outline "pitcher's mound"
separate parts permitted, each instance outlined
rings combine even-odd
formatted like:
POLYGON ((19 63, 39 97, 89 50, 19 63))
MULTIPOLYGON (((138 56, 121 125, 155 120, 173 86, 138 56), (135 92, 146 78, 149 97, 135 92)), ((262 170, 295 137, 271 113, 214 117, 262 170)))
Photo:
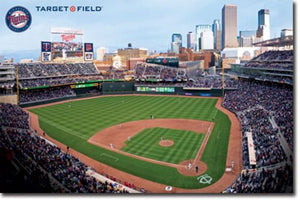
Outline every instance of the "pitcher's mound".
POLYGON ((200 161, 188 160, 184 160, 186 161, 181 162, 177 168, 178 172, 186 176, 195 176, 203 174, 207 169, 207 165, 204 162, 200 161), (198 172, 196 172, 196 167, 198 167, 198 172), (190 163, 190 167, 189 169, 189 165, 190 163))
POLYGON ((161 140, 159 143, 160 146, 169 147, 173 145, 174 143, 174 141, 172 140, 161 140))

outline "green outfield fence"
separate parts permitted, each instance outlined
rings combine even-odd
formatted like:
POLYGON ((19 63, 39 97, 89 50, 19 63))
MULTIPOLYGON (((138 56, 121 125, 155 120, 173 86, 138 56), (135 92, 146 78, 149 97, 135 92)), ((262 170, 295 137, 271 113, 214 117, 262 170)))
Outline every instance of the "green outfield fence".
MULTIPOLYGON (((221 97, 223 93, 222 89, 200 88, 191 88, 177 87, 169 85, 162 86, 160 85, 142 85, 136 86, 134 82, 122 81, 115 81, 113 82, 99 82, 99 86, 92 87, 86 88, 74 88, 76 95, 75 97, 67 97, 31 103, 25 103, 27 104, 21 103, 20 106, 23 107, 27 107, 50 103, 57 102, 64 100, 74 99, 78 98, 89 97, 99 95, 107 95, 130 94, 144 94, 167 95, 178 95, 189 96, 212 97, 221 97), (92 93, 89 91, 97 91, 96 93, 92 93)), ((49 87, 45 88, 42 88, 47 90, 49 87)), ((225 89, 226 91, 231 89, 225 89)))

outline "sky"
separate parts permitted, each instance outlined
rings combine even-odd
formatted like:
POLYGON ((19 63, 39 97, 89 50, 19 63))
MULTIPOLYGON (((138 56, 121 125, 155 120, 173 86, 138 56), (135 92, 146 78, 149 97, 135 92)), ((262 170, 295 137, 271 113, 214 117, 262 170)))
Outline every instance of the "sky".
POLYGON ((23 51, 25 56, 31 56, 32 52, 36 53, 40 51, 40 41, 48 41, 51 39, 50 32, 51 27, 64 27, 84 30, 84 41, 94 43, 94 48, 103 47, 109 48, 110 52, 127 47, 127 43, 132 43, 133 47, 165 52, 170 49, 171 37, 172 33, 178 33, 182 34, 183 40, 183 46, 186 46, 186 34, 190 31, 195 32, 195 25, 200 24, 212 24, 214 19, 221 19, 221 12, 224 4, 234 4, 238 6, 237 17, 238 31, 243 30, 257 30, 257 14, 260 9, 270 9, 271 37, 279 37, 281 29, 289 28, 293 28, 293 0, 100 0, 87 0, 83 1, 75 0, 1 0, 0 13, 0 32, 0 55, 12 56, 23 51), (4 18, 9 9, 17 5, 22 6, 28 9, 32 16, 32 23, 29 29, 21 33, 16 33, 7 28, 4 18), (101 12, 38 12, 36 6, 66 6, 102 6, 101 12))

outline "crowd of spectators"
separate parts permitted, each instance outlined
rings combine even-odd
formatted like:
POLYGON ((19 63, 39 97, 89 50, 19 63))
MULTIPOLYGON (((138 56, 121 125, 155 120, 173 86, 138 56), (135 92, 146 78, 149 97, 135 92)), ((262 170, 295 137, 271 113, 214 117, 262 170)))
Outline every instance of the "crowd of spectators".
POLYGON ((46 77, 60 76, 65 75, 82 75, 95 74, 99 74, 99 73, 96 68, 92 63, 88 63, 58 64, 51 64, 33 63, 27 64, 18 64, 19 70, 19 75, 21 79, 24 78, 46 77))
POLYGON ((284 193, 289 192, 289 193, 293 192, 293 171, 292 167, 288 165, 284 165, 279 167, 268 169, 263 168, 254 172, 252 172, 245 170, 241 173, 233 184, 222 193, 284 193))
POLYGON ((257 80, 258 79, 265 81, 268 81, 280 83, 285 83, 291 85, 293 85, 293 76, 285 76, 284 74, 280 75, 282 74, 267 74, 263 75, 259 75, 255 76, 257 80))
POLYGON ((76 83, 97 80, 102 80, 105 78, 101 75, 95 75, 93 76, 83 76, 65 77, 57 77, 45 78, 33 79, 29 79, 21 80, 20 83, 20 88, 22 89, 28 87, 47 86, 53 86, 67 84, 74 84, 76 83))
POLYGON ((293 70, 293 64, 294 58, 292 49, 288 51, 268 51, 254 58, 247 63, 246 63, 244 67, 251 68, 259 68, 271 70, 293 70))
POLYGON ((178 70, 174 68, 167 68, 167 67, 163 69, 160 76, 161 79, 171 81, 176 78, 177 78, 177 72, 178 70))
POLYGON ((95 80, 120 79, 124 79, 126 75, 130 75, 129 71, 119 71, 111 70, 104 72, 98 72, 92 63, 81 65, 83 64, 75 64, 61 65, 58 69, 56 64, 46 65, 42 65, 38 64, 36 65, 37 69, 35 70, 29 65, 19 65, 21 70, 20 71, 20 77, 24 77, 20 79, 20 88, 43 86, 51 86, 67 84, 74 84, 74 83, 90 81, 95 80), (67 70, 70 66, 72 67, 67 70), (30 72, 34 71, 34 73, 30 72))
POLYGON ((42 192, 61 192, 84 193, 127 193, 129 192, 118 184, 107 182, 102 182, 96 179, 92 176, 87 175, 86 172, 89 168, 79 160, 71 155, 60 150, 61 149, 42 138, 28 128, 29 120, 28 114, 23 111, 18 106, 7 104, 0 104, 1 109, 0 114, 3 115, 9 113, 10 119, 15 122, 22 121, 22 124, 28 124, 20 126, 20 123, 13 123, 7 124, 7 122, 1 122, 0 131, 0 145, 1 149, 5 148, 10 150, 14 156, 28 171, 32 178, 45 188, 50 190, 42 192), (57 180, 59 184, 50 183, 52 179, 57 180))
MULTIPOLYGON (((280 106, 278 106, 274 115, 274 119, 281 132, 285 138, 288 143, 291 150, 293 151, 294 147, 294 141, 293 143, 294 138, 293 133, 294 124, 293 111, 293 95, 291 94, 292 92, 290 94, 286 94, 285 92, 280 93, 283 95, 287 95, 285 101, 281 96, 280 100, 281 98, 280 106)), ((280 99, 276 102, 279 103, 280 99)))
POLYGON ((134 73, 135 79, 142 79, 143 77, 144 71, 145 73, 145 68, 143 64, 137 64, 134 69, 134 73))
POLYGON ((238 112, 260 105, 266 110, 272 113, 278 126, 279 126, 280 130, 284 135, 291 149, 293 149, 293 126, 294 122, 293 115, 293 91, 292 87, 285 86, 281 86, 277 84, 273 84, 265 82, 240 81, 238 90, 226 92, 225 98, 224 99, 223 106, 234 112, 238 112), (288 121, 290 123, 284 123, 288 121))
POLYGON ((177 78, 184 79, 186 79, 187 78, 186 71, 185 69, 180 69, 180 67, 177 71, 177 78))
MULTIPOLYGON (((222 77, 218 75, 214 76, 201 75, 203 74, 199 73, 199 76, 193 78, 189 78, 187 74, 185 69, 180 68, 176 68, 161 66, 150 65, 144 64, 137 64, 135 70, 135 79, 137 80, 141 79, 154 78, 160 79, 164 81, 171 82, 176 82, 176 80, 184 80, 188 81, 184 84, 181 84, 181 86, 186 87, 213 88, 220 89, 222 88, 222 77)), ((229 77, 225 77, 224 82, 225 89, 226 88, 237 88, 238 82, 237 80, 228 78, 229 77)))
POLYGON ((76 96, 76 95, 75 91, 70 88, 70 86, 63 86, 61 87, 53 87, 44 89, 30 90, 21 90, 20 93, 20 104, 29 103, 31 103, 45 101, 49 100, 62 98, 67 97, 72 97, 76 96))
POLYGON ((143 75, 146 77, 152 77, 150 78, 156 77, 154 78, 159 78, 162 70, 162 68, 163 67, 159 66, 145 65, 144 68, 145 66, 145 70, 143 75))
MULTIPOLYGON (((196 79, 189 80, 184 86, 185 87, 191 87, 208 88, 212 88, 221 89, 222 87, 222 77, 220 76, 201 76, 196 79)), ((238 84, 238 82, 237 80, 226 77, 224 77, 224 87, 227 88, 237 88, 238 84)))
POLYGON ((281 106, 283 101, 289 101, 293 102, 293 91, 291 87, 280 86, 280 85, 274 83, 274 84, 266 82, 252 81, 246 81, 240 80, 238 86, 238 90, 232 91, 227 92, 225 96, 223 105, 227 108, 235 112, 241 111, 255 106, 259 104, 263 106, 268 110, 277 110, 281 106))
POLYGON ((10 104, 6 104, 0 103, 0 127, 12 127, 24 129, 29 129, 28 120, 28 114, 24 112, 21 108, 10 104))
POLYGON ((135 79, 148 79, 152 78, 161 79, 167 81, 173 81, 179 79, 187 79, 186 73, 185 69, 179 68, 169 67, 165 66, 161 66, 152 64, 147 64, 143 63, 141 64, 137 64, 135 68, 135 75, 134 73, 135 79))
POLYGON ((266 69, 271 70, 269 69, 278 70, 293 70, 293 66, 294 66, 292 62, 281 62, 267 61, 263 62, 251 61, 244 65, 246 66, 243 67, 252 68, 257 68, 266 69))
POLYGON ((273 127, 269 120, 270 116, 269 112, 264 110, 261 108, 255 108, 238 113, 238 116, 241 122, 244 141, 243 139, 243 166, 246 168, 250 166, 249 161, 247 141, 246 132, 252 132, 253 136, 254 144, 256 151, 255 150, 256 160, 256 167, 259 168, 264 166, 268 166, 287 161, 287 158, 284 152, 282 147, 281 147, 279 139, 277 135, 278 131, 277 128, 273 127))
POLYGON ((287 50, 283 51, 269 51, 265 52, 254 58, 251 60, 258 61, 289 61, 293 62, 294 54, 293 50, 287 50))
MULTIPOLYGON (((13 151, 11 144, 7 144, 6 136, 2 133, 3 131, 0 126, 0 135, 4 137, 0 139, 0 159, 1 163, 0 168, 0 178, 1 180, 0 184, 2 193, 29 193, 62 192, 62 187, 61 187, 51 179, 49 178, 48 173, 45 173, 41 168, 36 165, 31 164, 25 167, 23 160, 23 155, 19 156, 18 152, 13 151), (17 161, 15 158, 18 156, 17 161), (22 161, 22 165, 20 161, 22 161)), ((5 133, 12 131, 14 131, 10 129, 6 130, 5 128, 5 133)))
POLYGON ((255 149, 256 164, 255 168, 259 170, 253 173, 249 172, 240 175, 236 182, 224 192, 284 192, 287 187, 291 188, 292 184, 290 165, 273 170, 273 166, 282 166, 294 160, 285 152, 283 148, 289 148, 293 153, 293 129, 294 125, 293 118, 293 91, 292 87, 283 85, 257 81, 248 81, 240 80, 237 90, 227 91, 224 98, 223 106, 236 114, 241 122, 242 128, 242 148, 243 168, 247 170, 250 168, 246 132, 252 132, 253 138, 253 142, 255 149), (288 147, 283 147, 280 141, 280 132, 288 143, 288 147), (265 169, 268 173, 260 170, 265 169), (281 175, 276 179, 278 173, 281 175), (283 183, 285 187, 281 188, 283 183), (275 124, 272 123, 274 118, 275 124))
POLYGON ((286 51, 268 51, 252 59, 244 64, 243 63, 238 71, 232 71, 228 73, 242 77, 248 77, 256 79, 278 83, 284 83, 288 84, 293 85, 294 58, 293 51, 290 50, 286 51))
POLYGON ((134 75, 126 70, 122 71, 124 70, 120 71, 122 70, 111 70, 105 73, 101 73, 102 76, 104 80, 107 79, 124 79, 126 75, 134 75))

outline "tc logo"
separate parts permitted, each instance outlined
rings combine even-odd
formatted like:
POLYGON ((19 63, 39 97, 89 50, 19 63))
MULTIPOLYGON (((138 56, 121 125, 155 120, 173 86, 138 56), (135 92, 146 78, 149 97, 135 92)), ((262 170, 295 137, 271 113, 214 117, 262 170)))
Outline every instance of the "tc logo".
POLYGON ((7 25, 9 29, 15 32, 22 32, 26 30, 30 27, 32 19, 30 12, 25 8, 20 6, 16 6, 12 8, 7 12, 5 20, 7 25))
POLYGON ((41 43, 42 47, 42 52, 51 52, 51 43, 49 42, 43 42, 41 43))
POLYGON ((205 175, 202 175, 198 177, 197 178, 198 181, 199 179, 199 183, 206 184, 211 184, 212 180, 212 176, 211 178, 208 174, 203 174, 205 175))

